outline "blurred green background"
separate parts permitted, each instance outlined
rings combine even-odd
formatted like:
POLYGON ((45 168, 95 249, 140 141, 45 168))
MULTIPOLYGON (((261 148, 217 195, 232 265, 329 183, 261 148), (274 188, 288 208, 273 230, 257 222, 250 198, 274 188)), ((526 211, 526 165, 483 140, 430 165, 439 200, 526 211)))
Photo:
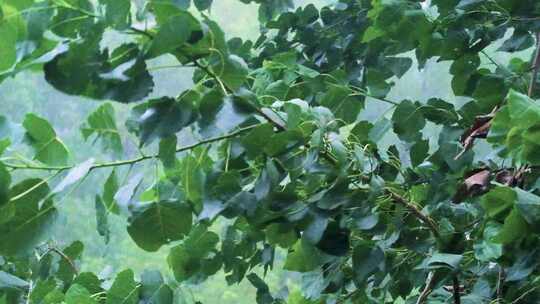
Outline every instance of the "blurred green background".
MULTIPOLYGON (((104 170, 94 173, 78 187, 58 200, 59 218, 50 234, 50 238, 61 247, 80 239, 85 245, 85 254, 81 266, 83 270, 106 273, 115 273, 125 268, 133 268, 138 274, 145 269, 158 269, 171 278, 166 262, 167 246, 156 253, 148 253, 138 248, 126 233, 126 218, 114 216, 109 219, 111 227, 111 240, 107 245, 97 233, 94 204, 94 195, 99 192, 109 171, 104 170)), ((93 110, 99 106, 99 102, 79 97, 69 96, 55 90, 45 81, 42 73, 26 71, 0 84, 0 114, 7 116, 14 125, 15 137, 22 140, 21 123, 26 113, 33 112, 48 119, 55 127, 59 135, 72 151, 72 162, 77 163, 93 157, 100 161, 108 160, 108 156, 101 153, 99 147, 83 141, 78 127, 93 110)), ((460 105, 469 100, 454 96, 451 91, 449 65, 431 60, 422 71, 414 67, 397 82, 388 98, 395 100, 407 99, 424 101, 434 96, 460 105)), ((239 285, 227 286, 224 275, 221 273, 196 286, 183 284, 177 287, 178 303, 193 303, 198 300, 203 303, 240 304, 255 302, 255 290, 246 279, 239 285)), ((253 5, 246 5, 237 0, 215 0, 209 16, 220 24, 229 38, 256 39, 258 34, 257 7, 253 5)), ((192 69, 172 67, 178 63, 171 57, 163 56, 149 62, 156 85, 150 97, 175 96, 191 86, 192 69)), ((267 281, 273 293, 283 292, 286 286, 291 290, 299 289, 297 275, 279 270, 285 253, 278 252, 275 270, 267 274, 267 281)), ((369 101, 361 117, 374 122, 384 113, 389 116, 388 105, 379 103, 375 106, 369 101)), ((137 149, 129 139, 125 126, 118 124, 124 134, 125 158, 136 155, 137 149)), ((129 106, 115 103, 117 122, 123 122, 129 114, 129 106)), ((506 65, 511 58, 507 53, 495 53, 496 45, 489 53, 496 62, 506 65)), ((104 38, 104 46, 122 43, 121 38, 111 34, 104 38)), ((318 6, 332 4, 332 0, 304 1, 296 1, 297 6, 312 3, 318 6)), ((12 151, 23 155, 27 152, 23 144, 15 142, 12 151)), ((384 140, 389 144, 398 143, 397 138, 391 134, 384 140)), ((496 66, 487 58, 483 58, 485 67, 492 69, 496 66)), ((528 61, 531 52, 523 52, 517 55, 528 61)), ((128 174, 126 167, 119 172, 120 180, 128 174)), ((152 166, 156 164, 150 162, 142 166, 152 166)), ((429 138, 435 143, 437 138, 429 138)))

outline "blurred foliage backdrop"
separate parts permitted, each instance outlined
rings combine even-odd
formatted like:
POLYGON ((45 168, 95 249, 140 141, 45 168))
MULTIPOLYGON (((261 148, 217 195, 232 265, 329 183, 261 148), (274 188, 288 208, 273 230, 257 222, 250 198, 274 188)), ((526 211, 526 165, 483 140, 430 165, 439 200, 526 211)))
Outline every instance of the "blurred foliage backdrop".
MULTIPOLYGON (((169 270, 166 264, 166 247, 156 253, 146 252, 136 246, 127 233, 125 219, 117 216, 111 224, 111 241, 107 246, 97 232, 94 205, 94 194, 101 189, 92 189, 95 183, 88 181, 72 193, 66 195, 67 199, 60 205, 62 218, 57 224, 51 236, 59 245, 65 245, 79 239, 85 243, 83 270, 107 273, 115 273, 125 268, 131 268, 139 273, 148 268, 158 269, 168 275, 169 270)), ((80 123, 98 106, 98 102, 79 97, 69 96, 57 91, 46 82, 42 73, 25 71, 14 78, 8 79, 0 84, 0 113, 9 117, 14 122, 20 124, 27 112, 35 112, 49 120, 69 146, 77 152, 73 163, 79 163, 91 156, 98 155, 100 150, 89 142, 83 142, 79 132, 80 123)), ((451 90, 449 68, 450 64, 428 61, 424 69, 420 70, 413 68, 392 88, 389 99, 407 99, 423 101, 430 97, 439 97, 443 99, 466 102, 466 98, 454 96, 451 90)), ((198 301, 205 303, 215 303, 217 298, 221 304, 236 304, 252 303, 256 290, 247 280, 237 286, 227 286, 223 274, 212 277, 201 285, 193 286, 177 286, 177 292, 183 295, 185 303, 194 303, 198 301)), ((246 39, 256 39, 259 27, 256 6, 244 4, 237 0, 216 0, 210 13, 213 20, 217 21, 229 38, 237 36, 246 39)), ((152 61, 150 66, 156 85, 150 97, 175 96, 192 85, 192 69, 174 67, 175 59, 161 57, 152 61)), ((285 286, 294 291, 299 288, 293 274, 281 271, 274 271, 267 274, 269 286, 276 293, 285 286)), ((499 47, 495 44, 482 60, 486 68, 495 69, 495 62, 506 65, 510 59, 511 54, 494 52, 499 47)), ((377 107, 365 106, 369 109, 377 109, 362 114, 366 120, 373 120, 386 110, 386 104, 378 102, 377 107)), ((115 103, 118 121, 124 121, 128 114, 128 107, 122 104, 115 103)), ((310 3, 320 6, 333 3, 331 0, 297 0, 296 5, 303 6, 310 3)), ((124 142, 126 157, 136 154, 136 146, 130 142, 124 142)), ((106 178, 108 172, 103 171, 90 177, 97 180, 106 178)), ((512 56, 518 56, 526 60, 530 57, 530 50, 512 56)), ((111 36, 109 43, 120 43, 117 37, 111 36)), ((387 143, 395 143, 398 139, 386 138, 387 143)), ((130 137, 124 126, 120 126, 125 136, 130 137)), ((125 176, 128 169, 124 167, 119 176, 125 176)), ((483 145, 479 145, 474 149, 481 150, 483 145)), ((17 145, 18 149, 23 149, 23 145, 17 145)), ((283 260, 284 253, 277 260, 283 260)), ((187 137, 184 144, 189 144, 187 137)))

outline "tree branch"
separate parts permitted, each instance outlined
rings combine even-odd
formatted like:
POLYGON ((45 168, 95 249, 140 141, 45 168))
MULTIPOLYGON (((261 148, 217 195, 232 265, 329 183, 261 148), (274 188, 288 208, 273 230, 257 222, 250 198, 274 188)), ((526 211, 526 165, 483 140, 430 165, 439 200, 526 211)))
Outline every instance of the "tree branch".
POLYGON ((135 27, 131 26, 130 29, 132 31, 137 34, 140 34, 145 36, 149 38, 149 39, 153 39, 154 38, 152 34, 144 30, 139 29, 135 27))
POLYGON ((504 269, 500 264, 499 266, 499 270, 497 283, 496 288, 496 299, 497 303, 501 303, 501 302, 503 298, 503 284, 505 277, 504 269))
POLYGON ((413 213, 414 216, 416 217, 424 224, 430 229, 434 236, 438 239, 440 238, 440 233, 435 221, 428 216, 422 213, 422 211, 413 203, 408 201, 408 200, 389 189, 386 189, 387 192, 391 197, 394 201, 403 206, 413 213))
MULTIPOLYGON (((193 64, 202 70, 215 80, 220 86, 224 94, 228 95, 235 91, 233 90, 224 83, 221 80, 218 75, 217 75, 210 69, 206 66, 200 63, 196 59, 192 59, 193 64)), ((255 111, 266 120, 275 126, 279 131, 285 131, 285 126, 278 122, 273 119, 261 109, 255 105, 250 104, 254 111, 255 111)))
MULTIPOLYGON (((182 147, 177 148, 176 151, 177 153, 186 151, 191 150, 199 146, 216 142, 226 139, 235 137, 255 128, 261 124, 257 124, 246 127, 239 129, 238 130, 224 135, 202 140, 196 143, 182 147)), ((140 157, 132 159, 117 161, 102 163, 95 164, 90 167, 89 171, 100 168, 115 167, 127 165, 131 165, 147 160, 156 158, 160 155, 156 154, 151 155, 141 156, 140 157)), ((5 163, 4 165, 9 168, 16 169, 56 171, 62 171, 71 169, 75 167, 75 165, 65 166, 43 166, 25 165, 21 165, 5 163)))
MULTIPOLYGON (((221 81, 221 79, 210 69, 206 66, 200 63, 196 59, 192 59, 193 64, 201 69, 216 81, 221 87, 224 94, 227 95, 231 94, 235 90, 233 90, 221 81)), ((286 131, 286 126, 271 117, 260 108, 256 105, 248 103, 257 114, 263 117, 267 121, 272 124, 276 129, 277 127, 278 132, 286 131)), ((321 151, 319 154, 327 161, 333 165, 337 165, 337 161, 326 151, 321 151)))
POLYGON ((536 289, 540 288, 540 285, 538 285, 533 287, 527 291, 523 293, 517 298, 510 303, 511 304, 517 304, 522 303, 521 300, 522 300, 531 293, 535 291, 536 289))
POLYGON ((55 247, 51 247, 42 255, 41 259, 42 258, 53 252, 60 256, 62 259, 66 261, 75 274, 76 275, 78 275, 78 270, 71 258, 69 257, 63 252, 57 248, 55 247))
POLYGON ((419 296, 418 300, 417 300, 416 304, 424 304, 427 299, 427 298, 432 291, 435 284, 435 273, 436 272, 433 271, 429 272, 426 280, 426 284, 424 289, 419 296))
POLYGON ((453 294, 454 304, 461 304, 461 300, 460 295, 461 297, 460 285, 459 280, 457 274, 453 277, 453 294))

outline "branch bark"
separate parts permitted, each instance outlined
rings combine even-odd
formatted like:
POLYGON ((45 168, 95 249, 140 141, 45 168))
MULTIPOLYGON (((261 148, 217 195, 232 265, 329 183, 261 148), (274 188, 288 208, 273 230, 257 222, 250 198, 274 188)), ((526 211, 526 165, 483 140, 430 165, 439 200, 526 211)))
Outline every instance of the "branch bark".
POLYGON ((497 298, 496 299, 497 303, 502 303, 503 295, 503 284, 505 276, 504 270, 502 266, 499 265, 499 270, 497 283, 496 290, 496 294, 497 298))
POLYGON ((405 207, 412 212, 415 217, 416 217, 425 225, 430 229, 434 236, 438 239, 440 238, 440 233, 438 227, 433 219, 426 215, 422 213, 422 212, 414 203, 410 202, 406 199, 391 190, 387 189, 388 193, 395 202, 405 207))
POLYGON ((453 294, 454 304, 461 304, 461 300, 460 295, 461 297, 460 285, 459 280, 457 274, 453 277, 453 294))
POLYGON ((424 289, 421 293, 416 303, 417 304, 421 304, 425 303, 429 295, 432 291, 435 284, 435 273, 436 272, 432 271, 428 273, 428 276, 426 280, 426 285, 424 289))

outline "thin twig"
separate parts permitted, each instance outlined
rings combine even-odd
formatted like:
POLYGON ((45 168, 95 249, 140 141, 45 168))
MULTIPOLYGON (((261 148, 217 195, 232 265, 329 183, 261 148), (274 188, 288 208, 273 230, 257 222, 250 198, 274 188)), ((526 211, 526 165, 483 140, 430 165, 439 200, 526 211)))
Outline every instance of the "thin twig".
MULTIPOLYGON (((217 75, 209 68, 203 65, 196 60, 192 59, 193 64, 200 68, 217 82, 220 86, 224 94, 228 95, 235 91, 229 87, 224 83, 221 80, 218 75, 217 75)), ((256 105, 249 103, 247 104, 259 115, 263 117, 267 121, 272 124, 276 129, 277 127, 278 132, 287 131, 286 127, 283 123, 276 120, 271 117, 260 108, 256 105)), ((319 154, 327 161, 333 165, 338 165, 336 160, 328 151, 322 150, 319 154)), ((309 147, 308 145, 305 146, 309 147)))
POLYGON ((423 223, 430 229, 434 236, 438 239, 440 238, 440 233, 435 221, 428 216, 422 213, 422 211, 413 203, 408 201, 408 200, 396 193, 391 190, 387 189, 388 193, 394 201, 405 207, 410 211, 423 223))
POLYGON ((434 271, 430 271, 432 272, 429 272, 426 280, 426 284, 424 289, 419 296, 418 300, 417 300, 416 304, 421 304, 425 303, 425 302, 432 291, 435 284, 435 275, 434 271))
POLYGON ((510 303, 511 304, 519 304, 522 299, 523 299, 531 293, 535 291, 536 289, 540 288, 540 285, 536 285, 538 286, 535 286, 530 289, 522 294, 517 298, 510 303))
MULTIPOLYGON (((211 69, 196 60, 192 60, 195 66, 196 66, 202 70, 215 80, 219 85, 225 96, 230 94, 235 91, 226 85, 219 77, 218 75, 214 73, 211 69)), ((255 111, 266 120, 275 126, 278 130, 283 131, 285 130, 285 126, 280 122, 277 121, 272 118, 266 113, 261 109, 255 105, 250 104, 254 111, 255 111)))
POLYGON ((142 30, 132 26, 131 28, 130 26, 130 30, 137 34, 140 34, 145 36, 149 38, 149 39, 153 39, 154 38, 152 34, 144 30, 142 30))
MULTIPOLYGON (((244 133, 260 125, 261 124, 257 124, 246 127, 239 129, 238 130, 224 135, 203 140, 193 144, 178 148, 176 150, 177 153, 185 151, 191 150, 199 146, 212 143, 226 139, 235 137, 244 133)), ((102 168, 115 167, 127 165, 131 165, 137 163, 147 160, 157 158, 160 154, 154 154, 152 155, 147 155, 132 159, 117 161, 102 163, 95 164, 90 167, 89 171, 96 169, 102 168)), ((15 164, 5 163, 4 165, 9 168, 16 169, 37 170, 58 171, 62 171, 71 169, 75 167, 75 165, 63 166, 45 166, 23 165, 19 165, 15 164)))
POLYGON ((505 277, 504 269, 503 267, 499 265, 499 270, 497 283, 496 290, 497 300, 496 298, 497 303, 501 303, 501 302, 503 298, 503 284, 505 277))
POLYGON ((29 188, 25 191, 15 196, 10 198, 10 202, 13 202, 20 199, 25 196, 34 191, 38 188, 45 184, 46 184, 51 180, 60 174, 60 173, 65 170, 59 170, 49 177, 40 181, 33 186, 29 188))
POLYGON ((42 255, 41 259, 42 258, 53 252, 60 256, 62 259, 66 261, 75 274, 76 275, 78 275, 78 270, 71 258, 69 257, 63 252, 57 248, 55 247, 51 247, 42 255))

